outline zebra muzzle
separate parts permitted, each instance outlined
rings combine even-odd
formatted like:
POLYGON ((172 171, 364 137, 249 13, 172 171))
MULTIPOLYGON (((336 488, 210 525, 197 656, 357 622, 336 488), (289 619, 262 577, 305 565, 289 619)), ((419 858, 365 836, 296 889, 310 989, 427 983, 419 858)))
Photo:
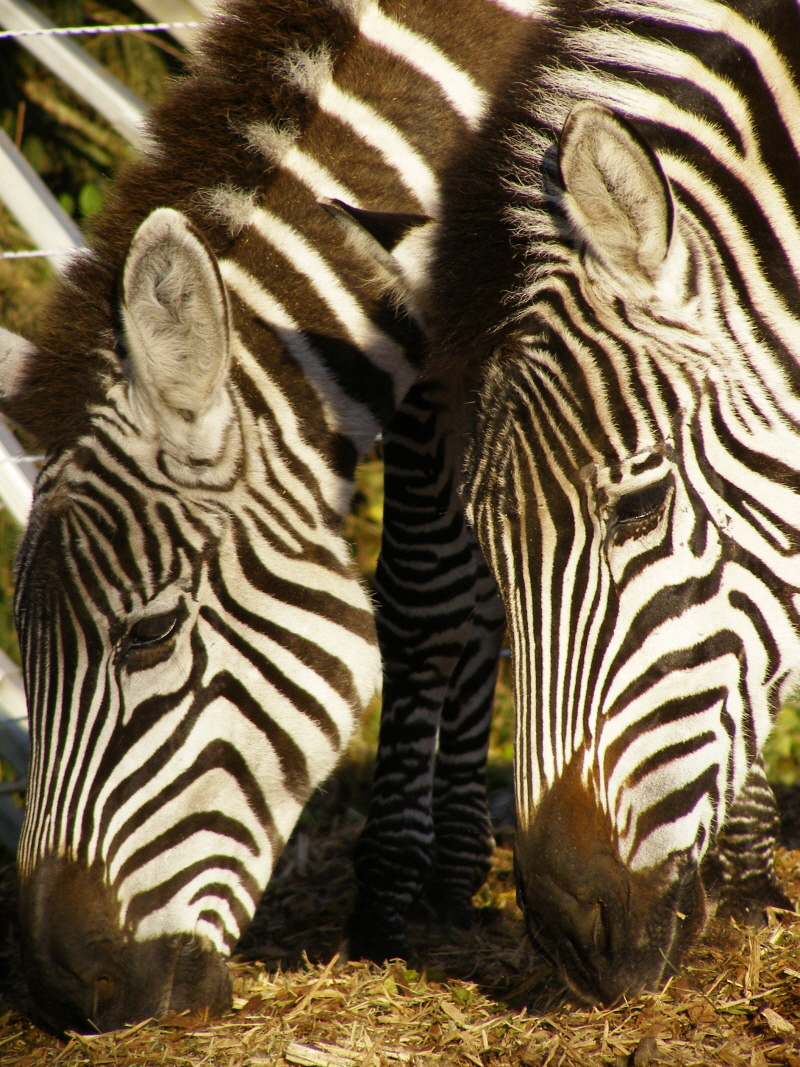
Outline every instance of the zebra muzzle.
POLYGON ((565 984, 584 1001, 609 1005, 662 984, 675 970, 683 952, 701 930, 706 918, 706 898, 695 862, 683 854, 649 870, 631 871, 620 857, 609 819, 583 782, 575 761, 544 796, 531 824, 517 829, 515 861, 518 897, 533 945, 554 965, 565 984))
POLYGON ((38 1019, 52 1031, 104 1032, 172 1012, 207 1010, 214 1015, 228 1008, 232 991, 226 962, 212 946, 191 934, 173 934, 136 942, 119 924, 117 902, 112 888, 105 883, 99 870, 61 859, 44 859, 31 874, 21 878, 19 890, 22 958, 38 1019))

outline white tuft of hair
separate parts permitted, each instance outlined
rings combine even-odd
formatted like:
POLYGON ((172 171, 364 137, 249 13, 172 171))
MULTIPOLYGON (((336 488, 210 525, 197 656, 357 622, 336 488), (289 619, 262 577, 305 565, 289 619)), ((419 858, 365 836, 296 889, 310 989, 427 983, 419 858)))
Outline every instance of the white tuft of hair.
POLYGON ((366 10, 374 4, 374 0, 328 0, 329 5, 339 11, 357 24, 365 14, 366 10))
POLYGON ((247 140, 251 147, 266 158, 272 164, 279 165, 299 138, 299 130, 293 126, 279 128, 267 122, 257 122, 247 127, 245 134, 247 140))
POLYGON ((256 195, 254 191, 237 188, 229 182, 218 186, 200 191, 198 195, 203 205, 213 218, 223 221, 231 236, 235 236, 251 222, 252 214, 256 207, 256 195))
POLYGON ((312 51, 293 50, 287 53, 278 64, 278 71, 286 80, 304 93, 315 97, 319 96, 323 89, 332 79, 333 60, 329 48, 324 45, 312 51))

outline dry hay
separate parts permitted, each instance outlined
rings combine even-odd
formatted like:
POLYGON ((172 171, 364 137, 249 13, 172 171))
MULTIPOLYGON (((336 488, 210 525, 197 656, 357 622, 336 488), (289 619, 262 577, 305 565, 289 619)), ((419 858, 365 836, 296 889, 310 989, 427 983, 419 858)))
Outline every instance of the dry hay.
MULTIPOLYGON (((546 1067, 667 1063, 800 1067, 800 917, 774 912, 766 929, 749 933, 718 922, 663 992, 644 995, 614 1010, 584 1009, 562 998, 548 970, 529 949, 515 899, 509 836, 502 834, 491 879, 478 896, 478 921, 472 932, 443 931, 422 915, 414 925, 412 941, 417 956, 408 967, 396 962, 386 967, 348 962, 339 952, 342 930, 355 890, 348 856, 362 821, 339 785, 315 800, 286 851, 233 969, 235 1008, 219 1021, 185 1015, 139 1025, 113 1035, 74 1036, 65 1044, 30 1023, 10 919, 13 892, 11 867, 0 882, 0 1061, 4 1067, 88 1064, 99 1065, 275 1065, 279 1067, 392 1067, 431 1063, 483 1067, 546 1067)), ((777 864, 784 885, 794 899, 800 898, 800 851, 779 850, 777 864)), ((800 828, 800 788, 783 792, 800 828)))

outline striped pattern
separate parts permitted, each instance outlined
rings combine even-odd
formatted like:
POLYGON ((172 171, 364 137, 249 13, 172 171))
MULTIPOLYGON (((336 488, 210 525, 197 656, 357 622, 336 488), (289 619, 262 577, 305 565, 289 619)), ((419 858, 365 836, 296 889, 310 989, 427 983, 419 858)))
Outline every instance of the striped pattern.
POLYGON ((472 897, 488 872, 494 845, 485 794, 485 766, 499 648, 505 621, 503 609, 465 519, 458 489, 461 392, 450 383, 426 383, 415 386, 384 434, 385 498, 381 552, 375 578, 378 633, 384 668, 383 701, 377 763, 367 822, 356 847, 355 863, 359 892, 349 929, 351 955, 380 960, 407 956, 406 927, 411 907, 423 895, 445 921, 469 923, 472 897))
MULTIPOLYGON (((466 509, 507 608, 517 711, 515 777, 519 829, 533 828, 543 803, 569 772, 604 818, 620 862, 632 877, 667 870, 677 856, 696 867, 724 826, 730 850, 745 804, 725 827, 778 709, 800 679, 800 80, 800 7, 792 0, 726 4, 704 0, 599 1, 555 6, 561 24, 532 45, 527 83, 509 90, 514 99, 489 117, 483 144, 461 164, 446 193, 433 325, 449 358, 478 364, 483 379, 466 474, 466 509), (483 300, 465 303, 462 279, 470 278, 483 300), (488 360, 474 343, 496 342, 488 360)), ((752 847, 751 862, 771 872, 770 859, 752 847)), ((769 806, 753 802, 769 837, 769 806)), ((671 875, 664 874, 663 899, 672 891, 671 875)), ((663 974, 665 958, 645 979, 663 974)))
MULTIPOLYGON (((422 339, 417 325, 390 306, 316 199, 331 195, 371 209, 425 213, 437 210, 441 174, 452 149, 479 122, 529 12, 525 5, 479 0, 442 4, 436 15, 422 1, 354 4, 348 45, 337 53, 323 39, 316 48, 278 53, 274 63, 288 90, 314 102, 299 133, 267 116, 233 131, 248 161, 257 149, 268 177, 260 187, 228 180, 177 191, 174 202, 209 239, 231 312, 231 367, 211 441, 187 424, 180 431, 200 452, 180 455, 154 430, 146 388, 123 374, 106 321, 106 344, 91 343, 105 393, 87 412, 89 429, 53 447, 39 479, 31 521, 19 556, 16 607, 31 713, 33 756, 19 869, 29 883, 44 859, 57 855, 101 872, 117 897, 120 925, 138 940, 180 933, 199 934, 226 955, 240 937, 307 796, 332 770, 379 680, 380 667, 369 599, 354 574, 340 525, 349 505, 355 462, 401 402, 418 372, 422 339), (448 32, 455 14, 473 29, 462 37, 448 32), (485 33, 495 42, 495 55, 486 55, 485 33)), ((164 202, 158 167, 179 167, 181 145, 169 143, 177 115, 165 104, 153 129, 158 148, 142 166, 141 187, 154 180, 153 207, 164 202)), ((220 22, 224 35, 269 19, 247 0, 220 22)), ((102 259, 102 250, 66 282, 75 290, 102 259)), ((118 187, 117 203, 134 194, 135 178, 118 187)), ((100 226, 111 242, 116 222, 111 214, 100 226)))
POLYGON ((325 472, 318 455, 303 444, 290 404, 284 401, 260 427, 265 447, 248 457, 254 477, 232 489, 225 500, 180 494, 166 480, 144 479, 145 457, 132 456, 131 430, 123 414, 112 424, 109 409, 93 440, 91 465, 60 462, 44 471, 39 499, 70 485, 70 509, 53 509, 44 528, 28 533, 19 569, 18 620, 23 636, 35 630, 37 641, 24 640, 26 675, 34 729, 29 806, 19 856, 23 872, 47 854, 71 855, 88 865, 101 862, 120 899, 121 919, 143 938, 192 928, 230 949, 254 909, 277 856, 313 786, 328 774, 353 728, 353 718, 373 693, 380 671, 368 598, 352 574, 347 545, 329 529, 337 513, 323 494, 338 490, 337 480, 309 476, 325 472), (143 648, 119 664, 125 640, 119 617, 135 620, 177 611, 175 633, 162 648, 143 648), (43 554, 61 557, 62 581, 57 589, 40 581, 43 554), (81 715, 63 713, 66 693, 81 715), (277 490, 273 470, 284 474, 277 490))

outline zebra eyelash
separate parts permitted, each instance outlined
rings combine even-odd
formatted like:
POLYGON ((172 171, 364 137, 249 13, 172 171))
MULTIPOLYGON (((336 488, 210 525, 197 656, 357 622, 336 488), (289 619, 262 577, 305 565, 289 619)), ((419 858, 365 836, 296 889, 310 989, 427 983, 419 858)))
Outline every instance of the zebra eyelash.
POLYGON ((132 647, 140 647, 164 641, 173 633, 178 621, 180 612, 176 610, 157 615, 145 617, 133 625, 128 634, 128 640, 132 647))
POLYGON ((168 611, 142 616, 131 625, 120 647, 118 657, 128 673, 149 669, 168 659, 172 654, 177 634, 189 613, 186 605, 182 600, 176 607, 168 611))
POLYGON ((672 478, 668 476, 657 481, 619 496, 610 507, 606 516, 606 523, 609 537, 618 545, 630 539, 643 537, 657 526, 668 502, 673 485, 672 478))

